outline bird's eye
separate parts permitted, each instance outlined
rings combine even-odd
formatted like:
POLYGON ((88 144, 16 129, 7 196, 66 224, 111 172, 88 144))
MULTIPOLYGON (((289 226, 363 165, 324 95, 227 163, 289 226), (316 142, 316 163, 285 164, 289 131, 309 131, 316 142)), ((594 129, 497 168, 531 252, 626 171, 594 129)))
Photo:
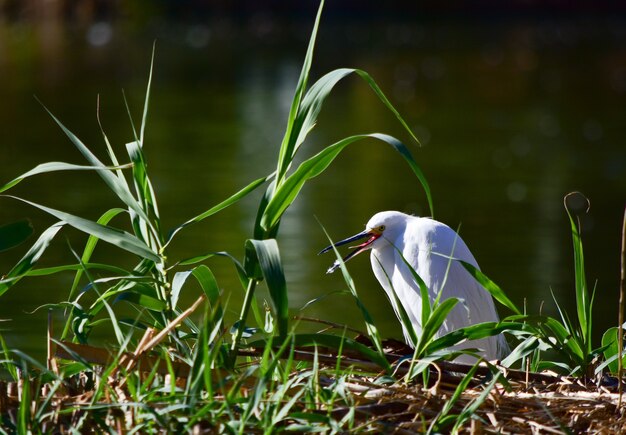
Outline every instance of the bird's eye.
POLYGON ((379 232, 383 232, 385 229, 386 228, 385 225, 382 225, 377 228, 379 232))

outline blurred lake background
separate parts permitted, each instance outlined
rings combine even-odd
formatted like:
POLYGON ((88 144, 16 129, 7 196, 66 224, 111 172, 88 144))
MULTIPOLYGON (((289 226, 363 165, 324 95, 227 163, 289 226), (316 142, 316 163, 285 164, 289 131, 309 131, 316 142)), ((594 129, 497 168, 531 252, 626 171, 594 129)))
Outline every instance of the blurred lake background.
MULTIPOLYGON (((414 144, 365 83, 355 76, 341 83, 327 101, 316 129, 301 150, 301 159, 350 134, 376 132, 392 134, 408 144, 431 185, 436 218, 458 229, 486 274, 531 312, 555 312, 550 291, 575 316, 572 241, 562 197, 571 191, 581 191, 592 201, 589 213, 581 216, 589 286, 596 287, 595 307, 596 337, 617 321, 621 227, 626 195, 626 20, 623 8, 608 2, 571 10, 556 2, 513 2, 510 8, 493 9, 495 2, 479 2, 472 7, 400 2, 388 7, 372 2, 329 1, 323 14, 313 66, 312 81, 334 68, 353 67, 369 71, 418 136, 423 146, 414 144)), ((280 2, 153 2, 29 0, 0 2, 0 184, 46 161, 86 162, 32 96, 36 97, 103 159, 107 156, 95 115, 98 94, 103 126, 120 157, 133 137, 122 96, 123 89, 139 123, 154 40, 157 45, 145 147, 164 226, 170 229, 216 204, 253 180, 272 172, 316 11, 316 1, 287 6, 280 2)), ((363 328, 363 322, 352 298, 335 292, 346 288, 340 275, 325 275, 333 256, 316 256, 327 243, 318 219, 335 240, 359 232, 374 212, 391 209, 422 215, 430 215, 423 191, 402 158, 382 143, 365 142, 349 147, 325 173, 307 185, 284 217, 279 239, 294 313, 312 299, 323 298, 305 309, 303 315, 363 328)), ((66 299, 73 273, 46 279, 26 278, 0 298, 0 329, 9 344, 40 358, 45 354, 46 312, 36 307, 66 299)), ((107 209, 121 205, 94 173, 63 173, 36 176, 11 190, 11 194, 95 220, 107 209)), ((241 259, 245 239, 250 238, 261 190, 252 196, 180 234, 171 247, 169 257, 176 260, 223 249, 241 259)), ((384 336, 401 337, 399 325, 363 254, 349 265, 358 291, 384 336)), ((54 219, 10 198, 0 198, 0 225, 28 217, 36 231, 26 244, 0 254, 0 273, 6 273, 54 219)), ((69 247, 81 253, 87 236, 65 229, 41 259, 41 266, 75 263, 69 247)), ((229 300, 230 320, 235 320, 243 294, 231 264, 223 258, 208 261, 229 300)), ((101 242, 93 260, 131 266, 132 258, 101 242)), ((575 205, 580 213, 586 205, 580 199, 575 205)), ((187 302, 198 293, 189 289, 187 302)), ((54 322, 61 327, 61 312, 54 322)))

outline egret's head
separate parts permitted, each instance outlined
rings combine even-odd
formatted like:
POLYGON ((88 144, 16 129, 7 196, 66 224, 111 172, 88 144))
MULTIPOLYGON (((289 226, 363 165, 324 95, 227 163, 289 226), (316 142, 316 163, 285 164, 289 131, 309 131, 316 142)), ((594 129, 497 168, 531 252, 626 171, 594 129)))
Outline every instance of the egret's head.
MULTIPOLYGON (((346 262, 360 253, 368 249, 381 247, 381 245, 388 244, 390 240, 395 240, 398 234, 404 230, 408 216, 405 214, 394 211, 380 212, 373 216, 368 222, 365 230, 353 236, 335 243, 323 249, 320 254, 329 251, 333 248, 359 240, 365 239, 365 242, 350 248, 355 249, 349 254, 343 258, 343 262, 346 262)), ((340 261, 336 261, 328 270, 327 273, 333 273, 340 265, 340 261)))

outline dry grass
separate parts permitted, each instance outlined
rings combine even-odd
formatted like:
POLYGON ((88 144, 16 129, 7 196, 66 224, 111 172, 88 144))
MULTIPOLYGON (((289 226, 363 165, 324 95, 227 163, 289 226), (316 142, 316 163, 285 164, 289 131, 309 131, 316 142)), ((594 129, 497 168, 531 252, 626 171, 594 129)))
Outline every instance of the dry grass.
MULTIPOLYGON (((506 381, 495 386, 473 414, 461 427, 460 433, 622 433, 626 428, 625 407, 618 407, 619 395, 616 380, 607 376, 596 381, 560 376, 553 373, 528 373, 497 367, 504 373, 506 381)), ((373 373, 371 363, 360 359, 355 355, 344 355, 342 363, 355 369, 345 380, 343 386, 350 403, 321 402, 313 409, 308 406, 305 412, 328 416, 340 422, 348 413, 353 413, 351 427, 342 428, 349 432, 419 433, 427 431, 441 416, 441 412, 470 367, 459 364, 441 362, 431 368, 428 385, 417 382, 382 383, 384 373, 373 373)), ((53 383, 41 383, 36 378, 29 382, 0 382, 0 415, 17 417, 23 397, 40 397, 31 407, 33 413, 40 408, 45 397, 52 397, 47 405, 49 417, 42 420, 39 429, 44 432, 66 433, 81 419, 84 431, 99 431, 104 421, 109 428, 125 429, 133 426, 134 413, 128 411, 132 406, 132 394, 126 383, 126 377, 116 374, 107 378, 101 377, 103 371, 99 369, 92 372, 84 372, 68 378, 52 393, 53 383), (94 403, 94 393, 104 378, 110 391, 94 403), (108 405, 112 406, 87 425, 93 409, 105 409, 108 405), (124 411, 124 400, 131 406, 124 411)), ((485 365, 479 368, 468 387, 449 410, 449 414, 458 415, 479 397, 492 377, 492 370, 485 365)), ((319 367, 317 378, 320 388, 329 387, 336 382, 336 356, 320 351, 317 356, 319 367)), ((231 383, 210 399, 214 404, 228 399, 222 392, 237 388, 241 398, 252 396, 258 378, 256 373, 243 381, 231 383)), ((193 433, 212 433, 219 427, 220 419, 212 419, 198 420, 193 427, 193 433)), ((396 361, 398 352, 406 350, 399 343, 385 342, 389 360, 396 361)), ((298 349, 292 357, 297 360, 311 360, 315 355, 305 349, 298 349)), ((86 347, 84 351, 75 346, 73 350, 89 360, 94 348, 86 347)), ((169 403, 153 401, 149 405, 155 409, 164 409, 169 403)), ((303 371, 294 369, 288 378, 301 377, 303 371)), ((253 360, 260 352, 252 349, 245 352, 253 360)), ((156 432, 167 433, 168 427, 153 428, 156 432)), ((178 378, 177 386, 184 388, 185 378, 178 378)), ((403 365, 396 368, 397 379, 401 377, 403 365)), ((290 421, 288 417, 280 426, 288 427, 290 421)), ((164 386, 169 383, 166 375, 162 377, 164 386)), ((220 418, 231 418, 232 414, 224 413, 220 418)))

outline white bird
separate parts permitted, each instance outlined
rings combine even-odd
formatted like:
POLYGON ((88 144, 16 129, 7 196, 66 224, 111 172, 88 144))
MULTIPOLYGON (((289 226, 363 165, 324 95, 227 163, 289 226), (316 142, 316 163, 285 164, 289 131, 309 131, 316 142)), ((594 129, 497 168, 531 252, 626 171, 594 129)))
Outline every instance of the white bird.
MULTIPOLYGON (((442 336, 449 332, 478 323, 499 321, 492 297, 466 270, 457 260, 462 260, 478 268, 477 262, 459 235, 447 225, 432 219, 412 216, 396 211, 386 211, 375 214, 368 222, 364 231, 326 248, 319 253, 327 252, 334 247, 362 239, 367 239, 344 258, 344 263, 361 252, 371 249, 370 258, 374 274, 389 298, 396 314, 400 318, 393 291, 406 312, 418 337, 421 333, 421 316, 422 302, 418 285, 399 252, 426 284, 431 305, 441 291, 440 302, 453 296, 460 300, 447 317, 436 336, 442 336)), ((453 349, 479 348, 484 359, 491 360, 504 358, 510 351, 504 336, 501 334, 459 344, 453 349)), ((410 346, 415 347, 408 332, 402 323, 405 340, 410 346)), ((462 355, 457 361, 469 363, 475 362, 474 358, 462 355)), ((331 273, 341 265, 337 260, 327 273, 331 273)))

